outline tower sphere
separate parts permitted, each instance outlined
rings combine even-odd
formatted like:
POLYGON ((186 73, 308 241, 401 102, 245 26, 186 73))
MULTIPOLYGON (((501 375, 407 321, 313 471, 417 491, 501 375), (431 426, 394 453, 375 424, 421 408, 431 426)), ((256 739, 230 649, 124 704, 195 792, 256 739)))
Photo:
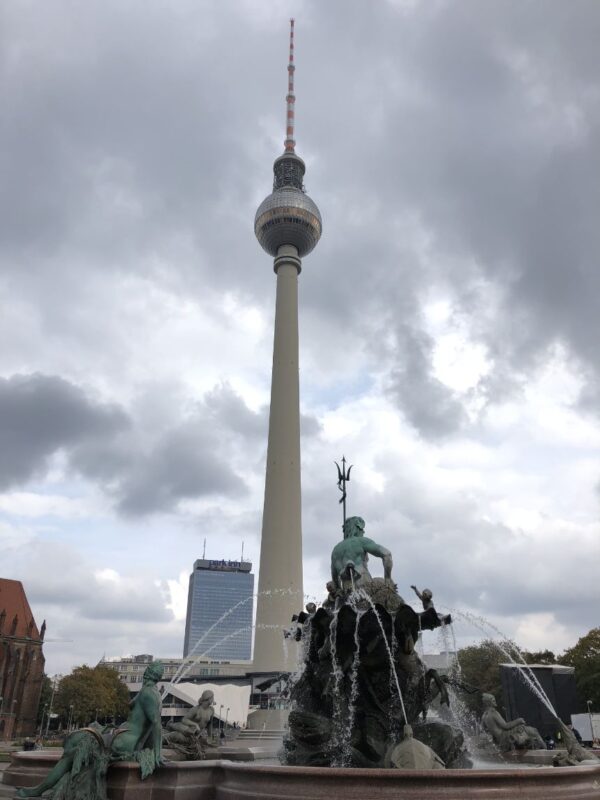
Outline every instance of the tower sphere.
POLYGON ((313 200, 300 189, 292 186, 286 186, 274 190, 261 204, 256 212, 254 228, 256 237, 264 250, 272 256, 276 256, 281 245, 292 245, 297 249, 299 258, 303 257, 312 251, 321 237, 322 223, 320 212, 313 200))

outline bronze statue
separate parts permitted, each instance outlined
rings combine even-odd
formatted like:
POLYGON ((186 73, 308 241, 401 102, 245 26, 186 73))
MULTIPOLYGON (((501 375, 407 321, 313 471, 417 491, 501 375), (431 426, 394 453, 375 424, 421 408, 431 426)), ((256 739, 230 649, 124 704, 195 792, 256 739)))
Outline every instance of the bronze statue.
POLYGON ((189 710, 180 722, 168 722, 163 739, 164 745, 173 749, 186 760, 200 760, 204 758, 208 744, 207 737, 207 729, 214 717, 214 691, 206 689, 201 695, 196 706, 189 710))
POLYGON ((422 603, 424 611, 426 611, 431 608, 433 608, 433 596, 432 591, 426 588, 421 591, 419 591, 415 585, 411 585, 411 587, 414 591, 417 596, 422 603))
POLYGON ((484 728, 492 737, 495 743, 503 753, 515 749, 546 749, 545 744, 537 729, 526 725, 525 720, 520 718, 507 722, 496 708, 496 701, 494 695, 487 693, 482 693, 483 712, 481 721, 484 728))
POLYGON ((153 662, 144 670, 143 687, 133 700, 127 721, 117 729, 102 726, 96 723, 73 732, 66 739, 62 757, 41 783, 33 787, 19 789, 16 796, 20 798, 39 797, 48 790, 53 790, 53 800, 106 800, 106 772, 111 761, 134 760, 140 765, 141 778, 145 779, 163 762, 161 756, 162 733, 161 724, 161 698, 156 685, 163 675, 163 665, 159 662, 153 662))
POLYGON ((361 517, 349 517, 343 525, 344 539, 334 547, 331 557, 331 571, 333 584, 346 591, 350 591, 354 588, 358 588, 363 584, 370 582, 372 578, 367 567, 369 554, 382 559, 384 570, 384 580, 391 583, 391 574, 393 563, 392 556, 389 550, 364 536, 365 522, 361 517))

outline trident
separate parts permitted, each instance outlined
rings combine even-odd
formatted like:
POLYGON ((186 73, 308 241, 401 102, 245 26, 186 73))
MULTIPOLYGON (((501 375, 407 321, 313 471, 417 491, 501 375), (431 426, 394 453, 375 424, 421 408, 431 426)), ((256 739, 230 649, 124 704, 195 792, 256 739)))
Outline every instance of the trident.
POLYGON ((343 526, 345 525, 346 519, 346 499, 347 495, 346 488, 346 483, 350 481, 350 474, 353 464, 346 470, 346 461, 344 455, 342 458, 342 467, 340 468, 339 464, 335 461, 338 473, 338 481, 337 485, 339 490, 342 494, 341 498, 339 499, 339 503, 343 504, 343 526))

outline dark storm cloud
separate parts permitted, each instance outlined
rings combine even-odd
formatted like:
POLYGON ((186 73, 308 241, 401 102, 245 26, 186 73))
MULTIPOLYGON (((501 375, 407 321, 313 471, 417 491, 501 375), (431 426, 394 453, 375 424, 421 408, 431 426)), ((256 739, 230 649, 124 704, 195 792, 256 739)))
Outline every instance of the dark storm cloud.
MULTIPOLYGON (((506 387, 505 375, 530 375, 556 341, 563 343, 592 376, 600 372, 598 356, 600 273, 595 267, 600 243, 595 217, 600 191, 592 166, 598 159, 598 10, 595 2, 465 3, 418 4, 412 13, 388 3, 308 4, 305 19, 298 19, 298 150, 308 158, 307 186, 323 212, 326 234, 301 278, 304 311, 327 309, 329 330, 345 333, 354 343, 340 352, 340 366, 362 347, 378 355, 377 368, 403 374, 402 390, 394 393, 400 409, 425 436, 445 435, 461 421, 460 401, 434 380, 430 347, 419 347, 414 369, 405 369, 405 330, 416 343, 426 336, 418 310, 427 286, 441 285, 454 294, 458 310, 468 310, 477 338, 487 346, 492 372, 479 389, 492 403, 506 387), (488 314, 483 280, 499 290, 500 306, 488 314), (415 414, 415 399, 425 387, 431 408, 415 414), (400 312, 403 324, 394 347, 393 321, 400 312), (429 264, 416 242, 420 235, 428 240, 429 264)), ((72 259, 85 270, 127 267, 199 295, 208 280, 212 289, 229 287, 265 306, 270 277, 251 232, 255 204, 269 191, 272 150, 283 108, 286 8, 268 26, 247 8, 181 3, 176 13, 108 3, 58 11, 43 7, 34 17, 11 5, 3 10, 4 47, 1 236, 4 270, 19 269, 15 285, 33 297, 37 286, 49 288, 44 256, 58 252, 66 257, 52 269, 53 293, 58 304, 63 282, 78 291, 72 259), (154 253, 168 259, 183 240, 189 244, 186 258, 168 271, 156 269, 154 253), (222 247, 224 230, 238 231, 222 247)))
MULTIPOLYGON (((4 269, 18 272, 25 282, 24 265, 44 282, 44 260, 60 253, 65 264, 56 266, 54 281, 73 280, 67 256, 77 257, 82 271, 121 269, 126 258, 128 271, 152 272, 154 279, 176 283, 182 275, 161 276, 151 261, 157 252, 170 257, 182 239, 188 242, 192 257, 189 271, 182 265, 188 290, 206 276, 204 261, 208 254, 215 269, 212 281, 246 277, 245 260, 220 252, 214 246, 245 203, 253 204, 254 155, 242 140, 258 124, 251 94, 234 91, 249 56, 258 74, 266 70, 267 56, 252 25, 231 33, 233 46, 225 57, 220 36, 222 24, 229 24, 227 9, 214 6, 209 16, 195 3, 182 2, 175 13, 150 10, 140 4, 92 4, 85 7, 44 7, 34 16, 9 6, 3 8, 3 115, 1 159, 3 180, 0 198, 0 251, 5 257, 4 269)), ((247 235, 250 242, 252 207, 248 207, 247 235)))
MULTIPOLYGON (((465 420, 464 396, 445 387, 434 375, 434 344, 422 310, 432 291, 444 295, 489 356, 490 371, 473 391, 490 407, 523 388, 559 343, 587 383, 580 401, 587 412, 600 409, 599 225, 599 7, 596 0, 420 2, 410 11, 404 3, 335 0, 301 5, 181 1, 171 7, 109 1, 101 3, 3 4, 0 15, 0 304, 20 325, 0 328, 3 347, 26 322, 33 332, 26 344, 14 343, 15 364, 0 353, 2 373, 50 371, 43 360, 53 351, 65 373, 89 364, 90 383, 110 387, 121 369, 125 397, 141 388, 133 361, 146 359, 143 340, 131 357, 136 318, 128 329, 113 297, 135 304, 129 292, 167 286, 174 301, 216 308, 224 291, 272 316, 274 275, 251 230, 255 207, 270 190, 272 159, 282 151, 287 19, 296 12, 297 150, 307 161, 306 185, 324 215, 324 238, 303 266, 300 284, 301 346, 331 380, 358 374, 359 386, 383 386, 413 430, 429 441, 481 434, 465 420)), ((0 453, 0 484, 15 486, 43 473, 52 453, 64 451, 68 466, 104 488, 119 510, 130 518, 173 511, 182 499, 245 497, 246 473, 262 474, 267 411, 253 412, 233 391, 219 386, 191 409, 176 402, 157 426, 145 425, 133 401, 126 413, 91 401, 70 374, 72 393, 57 391, 73 414, 55 410, 56 425, 41 426, 34 442, 25 430, 19 451, 0 453)), ((401 593, 413 581, 430 583, 439 598, 491 612, 556 611, 560 619, 592 626, 593 607, 583 591, 576 607, 566 577, 582 573, 576 561, 564 562, 564 553, 589 552, 574 533, 550 537, 535 546, 456 492, 430 486, 425 473, 411 480, 411 458, 430 451, 415 449, 400 468, 387 465, 383 494, 353 485, 355 509, 366 517, 369 531, 393 548, 401 593)), ((307 436, 304 481, 305 552, 323 554, 323 537, 340 533, 335 481, 322 465, 333 468, 330 437, 307 436), (317 488, 310 469, 323 478, 317 488)), ((225 316, 210 336, 189 346, 217 350, 228 332, 225 316)), ((302 433, 319 433, 313 417, 302 433)), ((595 585, 592 566, 581 585, 595 585)), ((339 390, 333 405, 348 398, 339 390)))
POLYGON ((50 457, 59 450, 67 450, 83 442, 112 436, 128 426, 129 420, 124 411, 115 405, 108 405, 92 401, 80 388, 56 376, 36 375, 16 375, 8 379, 0 378, 0 488, 7 488, 24 483, 36 476, 43 476, 50 457))
POLYGON ((118 491, 121 496, 118 508, 125 514, 138 515, 171 510, 179 500, 196 498, 207 495, 239 496, 247 490, 242 480, 216 451, 223 449, 218 437, 209 430, 204 421, 188 423, 165 435, 151 451, 137 464, 135 468, 121 483, 118 491))
MULTIPOLYGON (((55 376, 37 375, 19 375, 6 379, 0 378, 0 489, 22 487, 34 478, 44 478, 51 456, 59 452, 65 453, 67 470, 74 470, 103 488, 116 503, 119 511, 126 515, 135 516, 172 511, 180 500, 214 496, 238 497, 247 493, 247 485, 237 472, 246 457, 254 461, 265 449, 268 408, 253 412, 230 386, 221 384, 208 393, 177 426, 152 432, 141 430, 119 406, 92 401, 79 386, 55 376)), ((320 426, 313 416, 303 415, 303 431, 306 438, 318 433, 320 426)))
MULTIPOLYGON (((329 186, 344 198, 345 231, 339 218, 334 229, 386 243, 388 254, 382 259, 376 249, 369 260, 345 250, 344 257, 327 261, 328 278, 351 286, 367 319, 376 295, 385 292, 388 313, 378 316, 389 330, 389 315, 400 294, 407 291, 419 306, 421 288, 438 285, 453 293, 458 308, 468 312, 476 335, 488 348, 493 372, 482 389, 493 403, 495 387, 503 390, 506 373, 529 376, 556 342, 564 344, 577 361, 598 373, 600 273, 595 267, 600 243, 596 215, 600 199, 600 183, 592 165, 598 162, 600 106, 594 86, 600 74, 599 53, 594 43, 600 24, 597 4, 466 2, 419 6, 414 14, 401 14, 384 2, 368 8, 352 3, 344 12, 345 25, 362 32, 357 48, 343 53, 335 4, 328 4, 310 36, 320 50, 328 40, 332 69, 323 75, 320 88, 330 100, 327 107, 311 99, 306 109, 310 147, 319 151, 318 166, 310 173, 325 221, 336 215, 340 204, 327 206, 329 186), (432 264, 424 271, 417 247, 412 257, 412 275, 405 259, 394 259, 398 236, 406 235, 396 221, 412 219, 422 228, 432 264), (319 129, 343 118, 344 136, 319 141, 319 129), (502 298, 496 311, 490 308, 485 283, 502 298)), ((416 421, 411 410, 412 388, 397 396, 399 405, 424 433, 433 433, 427 417, 416 421)), ((440 433, 452 427, 457 405, 440 400, 438 417, 449 416, 440 433)), ((357 320, 355 326, 375 343, 385 328, 357 320)), ((415 373, 414 394, 425 372, 432 372, 431 359, 424 353, 422 367, 415 373)), ((419 318, 408 312, 406 321, 421 338, 419 318)), ((401 337, 393 359, 401 365, 406 352, 401 337)), ((309 81, 314 88, 317 68, 308 58, 309 81)))
POLYGON ((67 455, 67 466, 103 487, 116 499, 119 510, 128 516, 171 511, 179 500, 215 495, 238 496, 248 490, 231 463, 233 446, 240 448, 245 441, 255 447, 257 438, 264 439, 265 411, 253 413, 230 387, 223 385, 208 393, 204 401, 197 403, 192 413, 178 426, 151 436, 134 428, 128 415, 118 406, 92 402, 80 388, 56 376, 21 375, 0 380, 0 488, 24 486, 31 478, 44 476, 50 457, 60 451, 67 455))
POLYGON ((238 463, 246 453, 255 451, 257 440, 263 443, 265 431, 265 410, 255 413, 249 409, 238 394, 229 385, 221 384, 206 394, 202 401, 196 403, 179 424, 165 430, 151 432, 139 430, 129 439, 82 447, 73 455, 72 463, 83 475, 100 483, 116 500, 118 511, 127 516, 141 516, 172 511, 179 501, 215 496, 234 498, 247 494, 248 487, 240 475, 238 463))

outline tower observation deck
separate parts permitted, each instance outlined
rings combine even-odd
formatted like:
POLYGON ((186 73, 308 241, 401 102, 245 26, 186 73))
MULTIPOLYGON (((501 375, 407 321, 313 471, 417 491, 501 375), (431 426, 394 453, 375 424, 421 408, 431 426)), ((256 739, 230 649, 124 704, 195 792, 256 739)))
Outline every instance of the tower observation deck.
POLYGON ((306 168, 304 162, 295 152, 294 130, 295 126, 294 59, 294 19, 290 23, 290 45, 288 71, 287 117, 285 147, 284 153, 275 160, 273 167, 274 176, 273 191, 260 205, 255 215, 255 233, 262 247, 272 256, 277 256, 279 247, 287 245, 296 247, 298 258, 304 257, 313 250, 321 236, 322 224, 320 213, 314 201, 305 193, 303 181, 306 168))
POLYGON ((283 154, 276 159, 273 166, 274 177, 272 193, 260 204, 255 217, 255 235, 265 251, 274 257, 274 270, 277 276, 273 363, 264 503, 254 651, 254 672, 292 671, 295 667, 296 655, 294 646, 284 649, 283 629, 289 626, 292 615, 303 608, 300 448, 299 378, 298 363, 298 276, 301 270, 301 259, 312 251, 320 239, 322 228, 321 216, 317 206, 304 190, 305 163, 295 152, 294 19, 290 23, 286 135, 283 154))

